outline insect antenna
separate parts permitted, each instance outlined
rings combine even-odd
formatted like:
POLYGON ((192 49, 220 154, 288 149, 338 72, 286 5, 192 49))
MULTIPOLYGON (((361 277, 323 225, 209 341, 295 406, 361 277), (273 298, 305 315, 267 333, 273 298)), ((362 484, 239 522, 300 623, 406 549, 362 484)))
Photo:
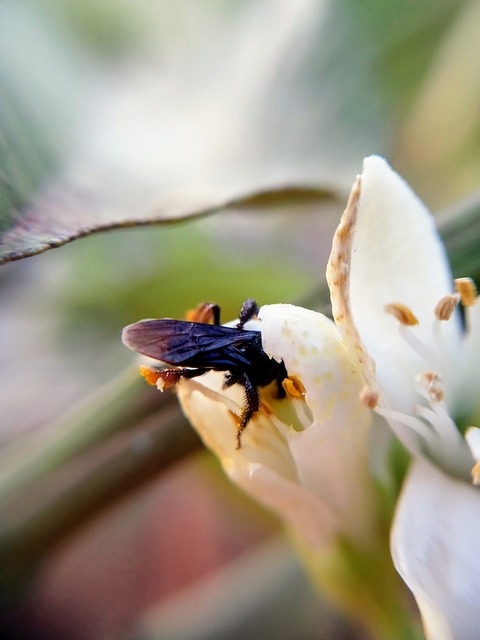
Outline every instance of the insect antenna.
POLYGON ((259 309, 258 305, 254 299, 250 298, 244 302, 240 311, 239 317, 239 321, 236 326, 237 329, 243 329, 246 322, 256 317, 258 313, 259 309))

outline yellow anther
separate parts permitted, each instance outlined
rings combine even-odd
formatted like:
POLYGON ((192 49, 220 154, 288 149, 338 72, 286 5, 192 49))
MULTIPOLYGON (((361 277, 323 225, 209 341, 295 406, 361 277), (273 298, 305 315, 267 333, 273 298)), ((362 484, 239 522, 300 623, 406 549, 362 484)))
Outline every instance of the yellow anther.
POLYGON ((447 295, 441 298, 435 307, 434 312, 438 320, 445 321, 450 319, 454 311, 461 299, 461 295, 459 293, 447 295))
POLYGON ((462 306, 467 307, 472 306, 475 302, 477 298, 477 290, 474 281, 470 278, 458 278, 454 280, 454 282, 456 291, 460 294, 461 298, 462 306))
POLYGON ((305 388, 303 384, 298 377, 292 375, 282 381, 282 386, 288 396, 296 398, 304 398, 306 392, 305 388))
POLYGON ((393 315, 402 325, 413 326, 419 324, 418 320, 411 310, 405 305, 398 303, 390 303, 385 306, 385 311, 389 314, 393 315))

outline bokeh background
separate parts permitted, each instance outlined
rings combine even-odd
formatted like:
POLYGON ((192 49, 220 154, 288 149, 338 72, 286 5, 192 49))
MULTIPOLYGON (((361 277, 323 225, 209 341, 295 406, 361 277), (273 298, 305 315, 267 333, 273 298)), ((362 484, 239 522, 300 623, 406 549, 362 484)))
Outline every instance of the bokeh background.
POLYGON ((24 214, 38 222, 46 238, 54 222, 68 230, 82 228, 87 238, 0 269, 1 418, 0 426, 0 602, 5 633, 21 638, 117 639, 278 638, 367 638, 366 633, 344 618, 312 590, 278 522, 234 489, 182 419, 172 394, 159 395, 136 378, 135 356, 120 343, 121 327, 144 317, 179 317, 204 299, 220 303, 226 320, 235 317, 243 300, 252 296, 260 302, 296 302, 318 307, 324 305, 324 270, 332 234, 364 156, 383 154, 442 220, 452 220, 478 204, 480 153, 480 6, 476 1, 288 0, 136 0, 3 0, 0 6, 0 231, 21 227, 24 214), (322 190, 322 197, 276 198, 177 223, 175 215, 228 198, 291 186, 322 190), (124 227, 167 213, 170 223, 89 236, 90 231, 113 219, 124 227))

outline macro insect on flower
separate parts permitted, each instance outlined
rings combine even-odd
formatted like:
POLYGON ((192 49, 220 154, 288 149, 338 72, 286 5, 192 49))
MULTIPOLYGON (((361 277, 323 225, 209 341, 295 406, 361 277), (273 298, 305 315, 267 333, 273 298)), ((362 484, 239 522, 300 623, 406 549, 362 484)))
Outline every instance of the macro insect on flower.
POLYGON ((191 379, 205 374, 207 370, 225 371, 223 388, 227 389, 235 384, 243 386, 245 398, 244 406, 239 417, 237 432, 237 448, 241 448, 241 436, 248 423, 261 406, 258 388, 276 382, 278 398, 286 396, 281 382, 288 376, 284 364, 267 356, 262 347, 261 333, 258 326, 254 324, 253 329, 246 329, 245 325, 258 315, 258 307, 254 299, 248 299, 242 306, 238 321, 234 327, 220 326, 220 309, 218 305, 210 303, 201 304, 190 316, 190 320, 185 321, 169 319, 143 320, 125 327, 121 338, 125 345, 142 354, 176 366, 157 370, 146 367, 141 368, 143 375, 161 390, 174 385, 182 379, 191 379))
MULTIPOLYGON (((252 381, 262 388, 258 404, 247 404, 241 386, 225 384, 225 369, 216 366, 193 375, 172 374, 182 408, 208 447, 218 456, 227 475, 249 494, 277 513, 284 521, 313 579, 342 609, 358 619, 378 638, 402 638, 414 635, 411 609, 394 574, 382 527, 386 515, 376 487, 389 479, 390 445, 394 434, 413 458, 397 505, 391 532, 391 550, 395 567, 415 596, 428 640, 477 640, 480 627, 480 491, 480 416, 478 364, 480 353, 480 308, 473 283, 467 279, 453 281, 445 251, 430 213, 404 181, 381 158, 373 156, 365 160, 334 238, 327 271, 334 321, 314 311, 284 304, 262 306, 240 331, 249 332, 255 322, 261 338, 254 347, 285 369, 268 370, 265 388, 254 373, 252 381), (248 417, 248 428, 243 431, 241 450, 235 447, 231 425, 238 426, 238 416, 248 417), (278 398, 279 380, 286 397, 278 398), (464 323, 456 307, 463 305, 464 323)), ((168 382, 168 375, 147 370, 160 387, 168 382)), ((240 380, 241 367, 233 372, 240 380)))

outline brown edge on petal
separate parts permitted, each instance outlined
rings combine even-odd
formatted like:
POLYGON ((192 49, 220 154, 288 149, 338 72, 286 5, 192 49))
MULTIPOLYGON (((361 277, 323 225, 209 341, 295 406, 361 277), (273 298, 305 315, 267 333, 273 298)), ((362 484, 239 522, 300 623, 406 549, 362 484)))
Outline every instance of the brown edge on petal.
POLYGON ((332 309, 334 320, 350 350, 356 354, 358 365, 365 381, 365 385, 360 395, 361 401, 369 407, 374 408, 378 402, 379 392, 375 377, 376 368, 375 363, 368 353, 360 337, 353 318, 350 303, 350 273, 354 234, 357 222, 358 206, 361 193, 362 178, 358 175, 356 181, 352 188, 347 205, 333 238, 332 248, 327 267, 326 275, 331 297, 332 309))

